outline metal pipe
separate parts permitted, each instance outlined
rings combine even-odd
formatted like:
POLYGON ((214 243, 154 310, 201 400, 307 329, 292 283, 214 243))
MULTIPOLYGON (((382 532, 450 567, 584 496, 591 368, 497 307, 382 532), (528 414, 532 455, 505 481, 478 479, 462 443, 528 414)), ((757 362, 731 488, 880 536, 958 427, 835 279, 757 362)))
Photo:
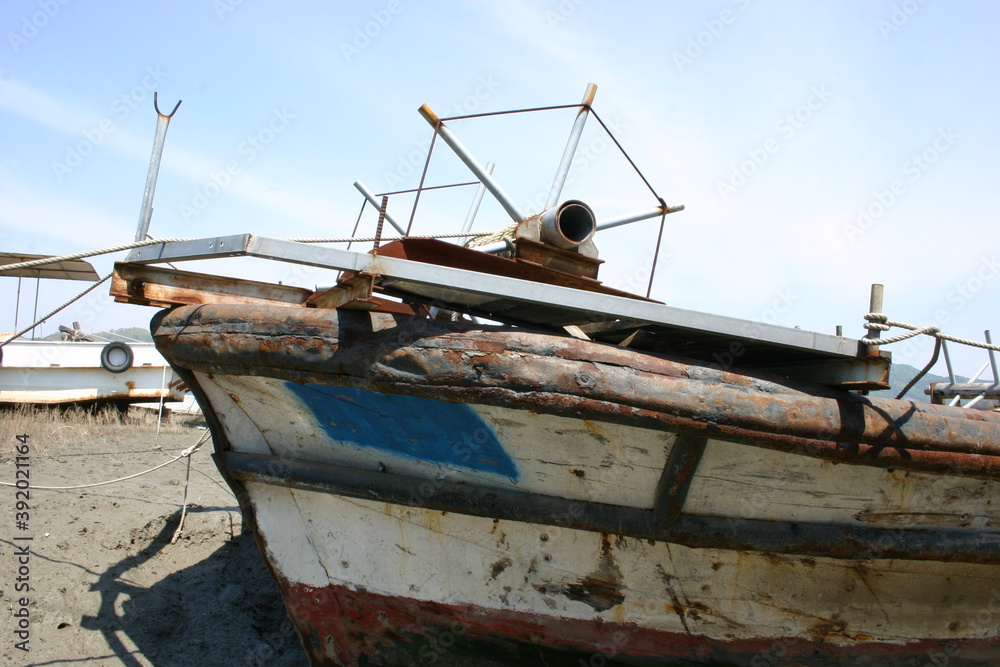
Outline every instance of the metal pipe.
MULTIPOLYGON (((480 183, 476 191, 471 207, 461 231, 468 232, 471 228, 474 220, 477 214, 486 190, 485 184, 480 183)), ((491 175, 496 165, 492 162, 488 162, 486 166, 486 172, 491 175)))
POLYGON ((969 380, 969 382, 976 382, 989 365, 989 362, 986 362, 977 372, 974 377, 969 380))
MULTIPOLYGON (((973 383, 977 382, 979 378, 989 365, 989 361, 987 361, 968 382, 973 383)), ((948 404, 951 408, 957 405, 960 405, 961 395, 956 395, 952 402, 948 404)))
POLYGON ((523 222, 527 217, 493 178, 457 138, 428 105, 424 104, 418 111, 463 162, 493 195, 513 220, 517 223, 523 222))
MULTIPOLYGON (((34 302, 33 318, 33 322, 38 322, 37 315, 37 310, 39 293, 40 285, 40 276, 36 276, 36 286, 34 302)), ((32 329, 32 340, 34 340, 36 336, 35 333, 35 326, 32 329)))
MULTIPOLYGON (((354 186, 361 192, 368 202, 375 206, 377 211, 381 209, 381 203, 367 186, 366 186, 359 180, 354 183, 354 186)), ((385 220, 389 222, 401 235, 405 235, 405 232, 402 226, 398 224, 392 216, 386 211, 385 216, 385 220)))
POLYGON ((597 223, 596 231, 601 231, 627 224, 681 211, 685 208, 684 204, 675 203, 668 205, 662 205, 656 208, 638 211, 615 218, 606 219, 597 223))
POLYGON ((595 231, 596 224, 593 212, 585 203, 577 200, 568 200, 557 208, 544 211, 540 216, 540 230, 543 240, 552 245, 564 249, 570 249, 575 248, 591 239, 595 231))
POLYGON ((557 205, 581 136, 597 91, 597 86, 591 82, 587 87, 581 106, 573 126, 561 161, 558 168, 545 206, 546 210, 553 208, 557 205))
POLYGON ((490 254, 494 254, 509 251, 512 247, 510 242, 506 240, 502 240, 492 244, 479 246, 475 246, 471 249, 490 254))
MULTIPOLYGON (((880 284, 872 284, 870 290, 870 303, 868 313, 883 313, 883 307, 884 285, 880 284)), ((881 331, 877 329, 866 330, 867 336, 873 339, 880 338, 881 331)), ((866 347, 867 353, 874 356, 880 353, 878 345, 870 345, 866 347)))
POLYGON ((966 405, 962 406, 967 409, 972 407, 976 404, 982 400, 986 398, 986 392, 984 392, 971 399, 966 405))
POLYGON ((1000 399, 1000 385, 984 382, 964 382, 955 384, 935 383, 932 393, 930 386, 924 389, 924 394, 932 394, 937 397, 945 398, 949 398, 957 396, 963 398, 971 398, 984 394, 986 398, 995 399, 1000 399))
POLYGON ((947 341, 942 339, 941 341, 942 349, 944 356, 946 364, 946 368, 948 373, 949 380, 951 384, 955 384, 956 380, 950 358, 947 345, 947 341))
POLYGON ((22 281, 22 277, 18 275, 18 283, 16 301, 15 312, 15 316, 14 331, 18 331, 18 324, 19 308, 21 289, 22 281))
MULTIPOLYGON (((1000 378, 998 378, 998 369, 994 350, 990 349, 988 351, 989 359, 993 376, 993 381, 994 385, 1000 383, 1000 378)), ((992 345, 992 341, 990 331, 986 329, 985 336, 987 344, 992 345)))
POLYGON ((180 100, 170 114, 163 114, 158 107, 158 95, 154 91, 154 108, 157 113, 157 121, 153 147, 135 239, 136 242, 145 240, 152 215, 152 204, 166 135, 170 120, 180 106, 180 100))

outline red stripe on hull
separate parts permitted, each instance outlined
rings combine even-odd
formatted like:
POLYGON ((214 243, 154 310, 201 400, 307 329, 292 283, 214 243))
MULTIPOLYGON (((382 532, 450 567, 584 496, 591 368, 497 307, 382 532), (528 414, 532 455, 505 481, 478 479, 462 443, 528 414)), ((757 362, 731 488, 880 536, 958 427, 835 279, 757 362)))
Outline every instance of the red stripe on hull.
POLYGON ((290 615, 304 638, 312 665, 437 665, 486 667, 515 664, 564 665, 575 667, 650 664, 697 664, 769 667, 780 665, 839 666, 934 666, 1000 665, 1000 639, 962 640, 930 639, 902 644, 861 641, 849 645, 793 638, 765 638, 718 640, 690 634, 652 630, 635 625, 532 615, 528 613, 400 598, 335 586, 316 588, 301 584, 283 584, 290 615))

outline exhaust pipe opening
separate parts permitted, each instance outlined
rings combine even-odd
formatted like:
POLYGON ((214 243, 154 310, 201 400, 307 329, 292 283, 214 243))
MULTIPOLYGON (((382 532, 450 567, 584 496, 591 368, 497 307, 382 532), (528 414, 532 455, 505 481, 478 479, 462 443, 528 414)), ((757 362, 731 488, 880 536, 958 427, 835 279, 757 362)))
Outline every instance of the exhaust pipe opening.
POLYGON ((583 244, 591 239, 596 230, 596 220, 592 210, 583 202, 576 200, 568 200, 555 209, 549 209, 541 214, 541 235, 545 241, 560 248, 571 249, 583 244))

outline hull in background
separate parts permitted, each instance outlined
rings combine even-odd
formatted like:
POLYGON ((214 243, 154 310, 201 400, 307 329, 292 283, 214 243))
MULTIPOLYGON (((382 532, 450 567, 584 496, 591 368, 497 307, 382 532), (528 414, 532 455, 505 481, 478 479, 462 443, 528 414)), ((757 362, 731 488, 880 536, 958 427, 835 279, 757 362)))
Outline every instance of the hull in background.
MULTIPOLYGON (((125 404, 163 400, 169 402, 184 401, 186 388, 151 343, 127 343, 131 358, 127 369, 114 372, 102 366, 102 355, 108 343, 97 342, 22 341, 11 341, 2 348, 3 356, 0 365, 0 404, 57 405, 108 403, 125 404)), ((118 349, 106 364, 116 369, 125 364, 127 353, 118 349)))

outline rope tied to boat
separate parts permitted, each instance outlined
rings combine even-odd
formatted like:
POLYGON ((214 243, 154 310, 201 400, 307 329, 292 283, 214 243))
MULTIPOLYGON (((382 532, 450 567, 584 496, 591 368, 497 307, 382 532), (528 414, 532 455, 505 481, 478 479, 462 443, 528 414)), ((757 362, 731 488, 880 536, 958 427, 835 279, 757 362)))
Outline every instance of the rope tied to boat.
POLYGON ((988 350, 1000 351, 1000 345, 967 339, 943 333, 936 325, 929 325, 921 327, 902 322, 891 320, 883 313, 868 313, 863 316, 866 321, 863 327, 871 331, 888 331, 893 327, 897 328, 908 329, 908 332, 893 337, 885 338, 864 337, 860 339, 862 343, 873 346, 887 345, 914 337, 921 334, 928 335, 938 339, 988 350))
POLYGON ((928 325, 921 327, 889 319, 884 313, 868 313, 863 316, 866 321, 863 326, 870 331, 889 331, 892 327, 906 329, 907 332, 893 337, 885 338, 867 336, 861 339, 862 343, 873 346, 882 346, 902 341, 920 335, 929 335, 935 339, 935 346, 930 360, 909 382, 897 395, 896 399, 902 399, 911 388, 937 363, 942 346, 943 340, 993 351, 1000 351, 1000 345, 967 339, 945 334, 935 325, 928 325))
POLYGON ((471 248, 479 246, 492 244, 502 241, 512 242, 515 238, 518 225, 517 223, 496 231, 481 234, 466 242, 465 246, 471 248))
POLYGON ((105 248, 86 251, 60 256, 43 258, 34 260, 0 266, 0 273, 36 267, 54 263, 108 254, 141 247, 173 242, 195 240, 188 238, 170 238, 166 239, 149 239, 105 248))
MULTIPOLYGON (((74 490, 92 488, 129 480, 151 473, 184 458, 190 458, 211 436, 211 432, 206 430, 205 434, 200 438, 198 442, 184 450, 179 454, 170 460, 148 469, 131 475, 110 480, 90 484, 69 486, 40 486, 32 484, 30 489, 47 490, 74 490)), ((0 485, 13 487, 16 485, 8 482, 0 482, 0 485)))

